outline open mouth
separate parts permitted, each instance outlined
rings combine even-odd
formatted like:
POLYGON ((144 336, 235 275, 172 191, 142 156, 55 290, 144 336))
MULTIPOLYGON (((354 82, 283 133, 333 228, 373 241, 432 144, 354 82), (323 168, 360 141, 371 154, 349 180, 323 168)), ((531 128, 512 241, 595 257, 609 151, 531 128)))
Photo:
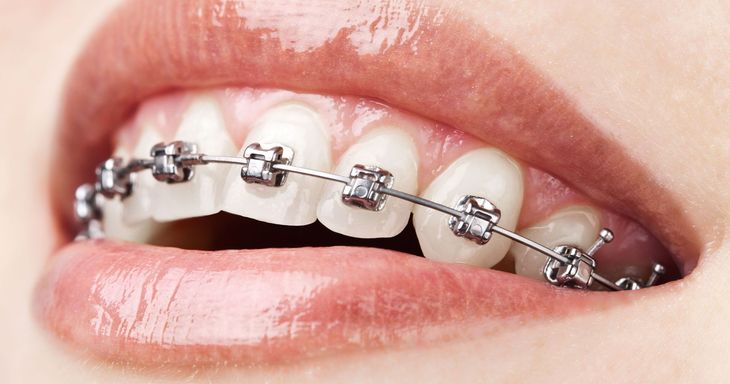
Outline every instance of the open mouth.
POLYGON ((208 164, 197 166, 192 181, 176 184, 159 183, 150 172, 135 174, 132 194, 104 201, 103 225, 107 239, 72 242, 76 231, 71 204, 76 186, 90 180, 97 165, 112 154, 124 159, 148 158, 154 144, 179 140, 195 143, 204 154, 237 157, 252 143, 278 143, 294 149, 291 165, 347 176, 355 163, 382 167, 394 174, 394 189, 453 207, 465 194, 486 197, 501 210, 500 225, 551 248, 564 244, 588 250, 604 226, 612 229, 616 239, 595 255, 601 274, 613 282, 625 277, 645 283, 656 262, 666 267, 661 283, 689 274, 699 254, 693 232, 682 223, 682 211, 670 191, 654 181, 649 171, 626 155, 625 146, 580 114, 576 106, 511 50, 469 22, 440 9, 410 4, 401 10, 405 17, 380 25, 380 4, 324 7, 227 2, 129 1, 123 5, 94 37, 71 75, 60 129, 53 197, 68 244, 59 250, 39 286, 36 307, 43 322, 61 338, 105 357, 141 363, 204 364, 225 360, 246 363, 277 363, 347 351, 440 342, 471 334, 464 327, 487 333, 515 320, 532 321, 604 308, 645 293, 588 293, 550 286, 542 274, 547 257, 532 249, 497 236, 481 246, 453 234, 445 214, 391 197, 379 212, 356 209, 343 203, 341 184, 290 173, 285 185, 275 188, 243 182, 240 165, 208 164))

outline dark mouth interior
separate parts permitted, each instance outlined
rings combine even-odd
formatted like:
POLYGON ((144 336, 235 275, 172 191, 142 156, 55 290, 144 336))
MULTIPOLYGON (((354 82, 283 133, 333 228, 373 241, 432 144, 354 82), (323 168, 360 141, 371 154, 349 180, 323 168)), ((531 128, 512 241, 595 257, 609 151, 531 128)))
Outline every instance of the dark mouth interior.
POLYGON ((399 235, 391 238, 363 239, 350 237, 331 231, 319 222, 303 226, 286 226, 267 223, 227 213, 222 212, 209 216, 182 220, 170 223, 150 240, 150 244, 162 246, 172 246, 185 249, 210 250, 283 248, 342 246, 370 247, 393 250, 417 256, 423 256, 414 228, 411 221, 399 235))
MULTIPOLYGON (((391 238, 359 239, 333 232, 318 222, 304 226, 286 226, 267 223, 227 213, 222 212, 211 216, 186 219, 168 223, 147 242, 152 245, 174 247, 188 249, 214 251, 218 250, 317 247, 342 246, 367 247, 392 250, 421 257, 423 256, 416 233, 411 221, 401 233, 391 238)), ((491 269, 514 273, 514 261, 509 253, 500 263, 491 269)), ((667 274, 661 279, 661 283, 681 278, 676 265, 667 265, 667 274)), ((613 272, 610 268, 601 270, 611 277, 625 276, 626 270, 613 272)), ((641 277, 642 273, 637 272, 635 277, 641 277)))

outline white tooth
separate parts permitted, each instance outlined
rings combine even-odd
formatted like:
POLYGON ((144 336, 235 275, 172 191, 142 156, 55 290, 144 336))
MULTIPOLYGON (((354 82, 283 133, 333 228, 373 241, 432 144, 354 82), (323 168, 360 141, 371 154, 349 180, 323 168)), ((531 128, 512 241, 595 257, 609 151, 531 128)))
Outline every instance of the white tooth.
MULTIPOLYGON (((139 223, 152 218, 153 196, 154 189, 159 183, 153 177, 149 170, 146 170, 133 175, 133 187, 132 194, 122 201, 124 208, 122 214, 123 221, 129 225, 139 223)), ((161 135, 157 129, 152 125, 147 125, 142 128, 137 144, 132 152, 132 158, 145 159, 150 157, 150 151, 153 146, 163 140, 161 135)))
MULTIPOLYGON (((128 224, 123 221, 123 214, 126 209, 125 205, 129 197, 123 201, 118 197, 111 199, 105 199, 103 203, 103 215, 102 219, 104 231, 108 238, 139 243, 145 243, 157 233, 160 229, 161 225, 149 219, 139 221, 133 224, 128 224)), ((123 158, 126 162, 130 157, 126 150, 119 148, 115 151, 113 156, 123 158)))
MULTIPOLYGON (((470 152, 460 157, 432 182, 421 197, 453 207, 462 196, 467 194, 487 198, 501 210, 501 219, 499 225, 512 231, 516 225, 522 205, 523 193, 523 180, 520 166, 506 154, 494 148, 482 148, 470 152)), ((414 224, 422 251, 427 258, 448 262, 462 263, 484 267, 491 267, 498 263, 506 254, 510 246, 510 240, 495 234, 487 244, 479 245, 466 239, 455 236, 448 226, 448 215, 418 205, 414 210, 414 224)))
MULTIPOLYGON (((285 225, 306 225, 316 221, 316 205, 325 181, 317 178, 290 173, 284 185, 280 187, 274 187, 245 183, 240 176, 240 167, 232 167, 228 173, 222 206, 224 211, 266 222, 285 225)), ((288 146, 294 150, 293 165, 319 170, 329 170, 331 166, 330 144, 328 135, 317 113, 308 107, 300 104, 284 104, 268 111, 255 123, 239 154, 239 158, 247 146, 252 143, 271 144, 275 143, 288 146)))
MULTIPOLYGON (((394 175, 394 188, 412 194, 417 193, 418 171, 418 153, 415 144, 410 136, 399 128, 383 127, 370 132, 349 148, 339 161, 334 173, 348 176, 353 165, 358 164, 377 166, 389 171, 394 175)), ((413 204, 390 196, 382 211, 377 212, 346 206, 342 201, 341 196, 343 185, 332 183, 326 186, 318 207, 317 217, 329 229, 352 237, 365 238, 393 237, 402 231, 408 223, 413 204)))
POLYGON ((164 224, 155 222, 151 219, 138 222, 134 224, 127 224, 123 221, 122 217, 124 210, 124 203, 117 198, 105 200, 103 204, 103 226, 105 234, 108 238, 138 243, 146 243, 158 233, 164 224))
MULTIPOLYGON (((594 242, 600 229, 599 214, 592 208, 588 206, 572 206, 563 209, 553 214, 547 219, 533 226, 523 229, 519 233, 550 248, 560 245, 570 245, 586 249, 594 242)), ((520 275, 540 280, 545 280, 542 273, 547 257, 540 253, 515 242, 510 250, 515 260, 515 272, 520 275)))
MULTIPOLYGON (((158 182, 154 189, 154 218, 159 221, 169 221, 192 217, 209 215, 216 213, 220 210, 220 195, 229 167, 217 164, 195 166, 194 177, 190 181, 174 184, 167 184, 158 182)), ((180 125, 175 136, 175 140, 183 140, 197 144, 199 153, 215 155, 233 156, 237 151, 226 128, 223 116, 219 106, 213 98, 206 96, 199 96, 193 101, 184 114, 180 125)))

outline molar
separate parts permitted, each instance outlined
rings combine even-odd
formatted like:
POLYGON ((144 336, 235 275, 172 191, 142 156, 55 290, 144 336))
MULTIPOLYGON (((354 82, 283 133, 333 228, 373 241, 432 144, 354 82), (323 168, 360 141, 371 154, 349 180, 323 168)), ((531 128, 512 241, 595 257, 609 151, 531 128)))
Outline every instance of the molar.
MULTIPOLYGON (((271 187, 262 185, 245 183, 240 176, 241 167, 232 167, 227 176, 221 210, 270 223, 285 225, 307 225, 316 221, 316 205, 326 180, 290 173, 284 185, 280 187, 271 187)), ((319 170, 331 170, 331 161, 329 137, 317 113, 306 105, 291 103, 273 108, 263 115, 254 125, 238 155, 241 158, 244 149, 250 144, 256 142, 263 144, 280 144, 292 148, 294 152, 292 165, 319 170)))
MULTIPOLYGON (((426 189, 422 197, 453 207, 462 195, 474 195, 488 199, 502 211, 499 225, 509 230, 514 230, 521 210, 524 186, 520 166, 511 158, 495 148, 481 148, 464 154, 450 165, 426 189)), ((454 235, 448 225, 449 216, 431 209, 418 206, 414 210, 414 225, 424 256, 438 261, 462 263, 489 268, 498 263, 506 254, 510 246, 510 240, 495 234, 487 244, 479 245, 454 235)))
MULTIPOLYGON (((550 248, 560 245, 573 245, 585 250, 593 244, 600 230, 599 214, 596 210, 588 206, 570 206, 557 211, 542 222, 519 231, 521 235, 538 242, 550 248)), ((547 257, 536 251, 515 242, 509 251, 515 260, 515 270, 516 274, 544 281, 543 270, 547 257)))
MULTIPOLYGON (((390 127, 383 127, 370 132, 349 148, 339 161, 334 173, 348 176, 353 165, 358 164, 377 166, 391 172, 394 176, 394 189, 413 194, 417 193, 418 171, 418 151, 411 137, 401 129, 390 127)), ((346 206, 342 201, 342 184, 332 183, 326 187, 318 206, 317 217, 323 225, 336 232, 354 237, 363 238, 393 237, 402 231, 408 223, 413 204, 396 198, 389 198, 382 211, 377 212, 346 206)))
MULTIPOLYGON (((189 181, 177 184, 166 184, 158 182, 154 189, 154 218, 159 221, 169 221, 217 213, 220 209, 220 190, 228 171, 227 167, 213 165, 196 167, 194 177, 189 181)), ((183 116, 181 124, 176 133, 174 140, 182 140, 197 143, 199 153, 231 156, 235 155, 235 147, 227 130, 221 110, 217 103, 211 96, 198 96, 191 104, 183 116)))

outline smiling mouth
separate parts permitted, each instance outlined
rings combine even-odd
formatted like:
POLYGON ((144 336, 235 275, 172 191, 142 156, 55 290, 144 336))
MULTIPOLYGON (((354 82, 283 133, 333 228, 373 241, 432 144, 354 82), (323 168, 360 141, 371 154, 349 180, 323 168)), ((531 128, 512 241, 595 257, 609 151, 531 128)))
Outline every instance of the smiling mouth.
MULTIPOLYGON (((264 2, 166 1, 128 1, 107 21, 81 56, 69 80, 55 163, 53 200, 67 241, 76 233, 71 204, 76 186, 89 180, 96 166, 107 156, 148 159, 155 143, 179 140, 196 143, 201 153, 239 158, 252 143, 278 143, 293 149, 292 165, 347 176, 355 163, 380 166, 395 175, 393 189, 453 207, 463 195, 485 196, 501 210, 499 225, 551 248, 565 244, 588 250, 603 226, 614 230, 617 239, 595 256, 603 275, 613 282, 624 276, 645 281, 655 262, 666 266, 663 283, 689 273, 697 262, 694 233, 677 222, 683 213, 669 191, 655 184, 650 172, 626 156, 622 143, 611 140, 577 111, 577 107, 520 58, 484 31, 443 9, 404 2, 396 12, 377 2, 326 6, 264 2)), ((454 234, 447 215, 392 197, 380 212, 355 209, 342 200, 342 185, 293 173, 276 188, 242 182, 240 167, 201 163, 190 182, 175 184, 158 183, 151 172, 135 174, 131 195, 105 200, 103 222, 107 240, 68 242, 56 254, 36 293, 38 317, 60 338, 105 357, 143 364, 278 363, 347 351, 432 343, 505 328, 516 319, 535 321, 621 304, 626 296, 647 293, 588 294, 549 286, 542 275, 546 256, 499 235, 480 246, 454 234)))

